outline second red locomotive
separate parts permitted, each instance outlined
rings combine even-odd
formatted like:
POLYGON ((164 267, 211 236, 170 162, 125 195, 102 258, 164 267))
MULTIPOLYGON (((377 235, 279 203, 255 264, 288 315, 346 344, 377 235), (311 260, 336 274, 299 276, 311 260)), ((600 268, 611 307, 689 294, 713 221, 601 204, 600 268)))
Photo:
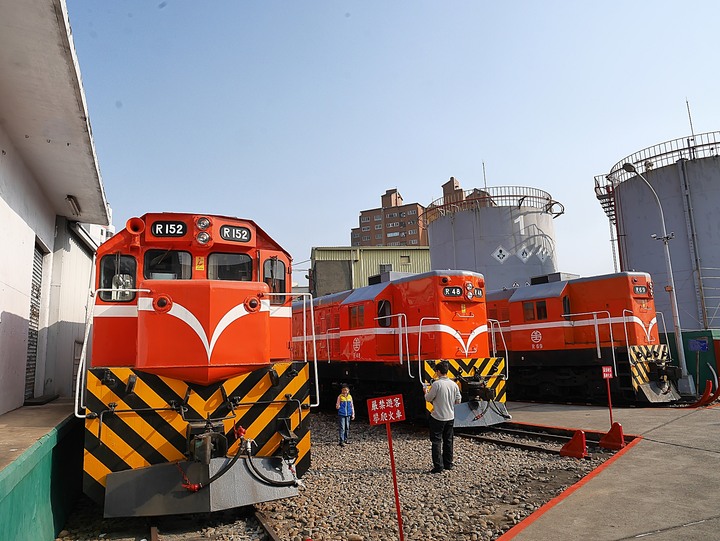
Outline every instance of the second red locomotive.
POLYGON ((331 402, 342 384, 349 384, 359 406, 364 406, 364 398, 403 393, 408 416, 425 416, 426 407, 421 384, 435 377, 434 365, 442 359, 450 362, 450 376, 459 384, 464 402, 456 407, 456 426, 484 426, 503 422, 509 418, 506 407, 506 367, 504 358, 489 356, 484 276, 470 271, 431 271, 317 298, 312 302, 313 314, 309 306, 299 302, 293 303, 293 355, 295 359, 316 358, 320 383, 321 402, 331 402), (314 348, 308 338, 314 329, 315 336, 314 348))
POLYGON ((607 401, 606 385, 602 377, 601 366, 612 366, 614 377, 610 382, 614 396, 626 402, 673 402, 680 398, 676 387, 680 369, 671 365, 668 346, 660 340, 652 282, 649 274, 640 272, 623 272, 600 276, 561 280, 559 275, 552 275, 528 286, 488 293, 488 317, 499 320, 504 346, 499 339, 499 333, 490 333, 499 349, 505 349, 513 379, 508 392, 513 400, 532 399, 558 401, 576 401, 600 403, 607 401))

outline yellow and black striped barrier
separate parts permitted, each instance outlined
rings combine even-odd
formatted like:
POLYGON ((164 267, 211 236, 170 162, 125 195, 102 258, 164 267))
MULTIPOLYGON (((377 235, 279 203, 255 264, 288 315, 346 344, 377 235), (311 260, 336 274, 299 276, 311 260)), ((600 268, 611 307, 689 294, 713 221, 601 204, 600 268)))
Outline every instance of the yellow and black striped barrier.
POLYGON ((99 503, 103 502, 107 476, 111 473, 188 460, 189 426, 205 423, 223 434, 228 443, 227 456, 234 456, 238 450, 240 427, 245 430, 244 438, 254 440, 253 457, 278 457, 282 443, 282 428, 289 429, 297 437, 295 469, 298 478, 310 467, 309 394, 309 369, 305 363, 285 362, 266 367, 207 386, 186 383, 180 380, 162 377, 130 368, 92 368, 87 373, 87 417, 85 423, 84 492, 99 503))

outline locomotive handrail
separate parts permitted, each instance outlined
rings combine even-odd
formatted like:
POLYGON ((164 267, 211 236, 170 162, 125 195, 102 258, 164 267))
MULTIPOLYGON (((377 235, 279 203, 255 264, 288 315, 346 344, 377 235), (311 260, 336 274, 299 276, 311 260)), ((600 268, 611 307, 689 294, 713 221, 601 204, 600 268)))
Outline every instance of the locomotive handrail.
MULTIPOLYGON (((625 335, 626 346, 628 353, 628 359, 631 366, 633 366, 638 363, 633 360, 631 355, 629 355, 630 350, 629 337, 627 326, 627 315, 625 314, 630 314, 630 319, 634 318, 634 312, 628 309, 624 309, 622 313, 623 313, 623 324, 625 335)), ((644 329, 646 337, 649 343, 653 341, 650 335, 650 329, 644 329)))
MULTIPOLYGON (((407 362, 408 370, 408 375, 413 379, 415 378, 411 374, 410 360, 409 339, 409 327, 407 315, 404 313, 400 313, 401 316, 400 321, 404 320, 404 329, 405 347, 406 355, 408 363, 407 362)), ((402 358, 401 363, 402 365, 402 358)))
POLYGON ((74 408, 75 417, 82 419, 87 418, 86 414, 79 414, 79 408, 86 409, 86 405, 81 402, 81 388, 84 389, 85 383, 85 368, 87 353, 87 346, 90 329, 94 316, 94 310, 96 303, 98 293, 123 291, 132 292, 138 292, 151 293, 150 289, 135 289, 125 288, 121 289, 113 288, 100 288, 93 291, 90 296, 93 299, 86 321, 83 344, 76 377, 74 408))
POLYGON ((498 331, 502 340, 505 354, 505 379, 507 380, 509 377, 509 362, 508 355, 509 355, 506 342, 501 327, 501 322, 496 319, 487 319, 488 323, 490 323, 492 332, 491 333, 492 340, 493 346, 493 357, 497 356, 497 352, 495 336, 495 325, 497 325, 498 331))
POLYGON ((668 346, 668 353, 669 351, 669 343, 670 345, 669 338, 667 332, 667 326, 665 321, 664 314, 661 312, 656 312, 656 315, 659 315, 663 325, 663 331, 665 335, 665 342, 668 346))
MULTIPOLYGON (((304 362, 307 363, 307 322, 306 303, 309 299, 310 313, 310 321, 312 333, 313 363, 315 374, 315 383, 316 403, 311 403, 309 407, 316 407, 320 405, 319 381, 317 353, 315 329, 314 306, 311 293, 299 293, 292 295, 296 297, 302 297, 303 309, 303 344, 304 362)), ((279 293, 266 293, 269 295, 282 295, 279 293)))
POLYGON ((326 340, 326 348, 328 357, 327 360, 329 364, 331 361, 330 338, 331 330, 332 332, 337 331, 337 336, 338 340, 340 337, 340 332, 341 328, 339 327, 333 327, 327 329, 325 334, 326 340))
POLYGON ((598 314, 607 314, 607 323, 609 328, 610 346, 615 377, 618 374, 616 360, 614 341, 611 316, 609 311, 597 311, 595 312, 571 313, 563 314, 563 317, 570 317, 592 315, 593 317, 593 321, 598 359, 602 359, 600 341, 598 326, 598 314))
POLYGON ((407 336, 408 332, 407 315, 404 313, 397 313, 384 316, 379 316, 374 318, 375 322, 381 319, 385 319, 397 317, 398 319, 398 330, 401 332, 398 334, 399 352, 399 359, 401 365, 404 363, 403 358, 403 335, 405 335, 405 339, 407 352, 408 362, 409 364, 409 345, 407 336), (403 328, 403 321, 405 322, 405 326, 403 328))
MULTIPOLYGON (((625 336, 626 348, 628 352, 628 359, 632 367, 635 363, 636 364, 633 360, 630 354, 630 350, 629 337, 627 327, 627 320, 626 313, 629 313, 631 318, 634 316, 634 311, 627 309, 623 309, 623 325, 625 336)), ((645 335, 649 338, 648 334, 645 335)))
POLYGON ((421 341, 423 321, 427 320, 431 320, 440 321, 440 318, 434 317, 422 317, 419 322, 418 343, 418 376, 420 377, 422 374, 421 345, 421 341))

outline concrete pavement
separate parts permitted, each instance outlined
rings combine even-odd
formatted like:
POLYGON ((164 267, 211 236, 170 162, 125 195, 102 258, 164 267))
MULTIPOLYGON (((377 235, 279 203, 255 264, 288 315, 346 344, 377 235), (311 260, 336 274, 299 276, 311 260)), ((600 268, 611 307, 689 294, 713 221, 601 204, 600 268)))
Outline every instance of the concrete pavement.
MULTIPOLYGON (((501 537, 502 541, 552 541, 578 538, 596 541, 616 541, 641 538, 656 541, 704 541, 720 539, 720 505, 716 489, 720 484, 720 406, 694 409, 666 407, 640 408, 613 408, 613 420, 622 425, 624 434, 639 435, 642 439, 623 450, 597 470, 501 537)), ((515 422, 607 432, 610 427, 608 408, 546 404, 510 403, 508 408, 515 422)))

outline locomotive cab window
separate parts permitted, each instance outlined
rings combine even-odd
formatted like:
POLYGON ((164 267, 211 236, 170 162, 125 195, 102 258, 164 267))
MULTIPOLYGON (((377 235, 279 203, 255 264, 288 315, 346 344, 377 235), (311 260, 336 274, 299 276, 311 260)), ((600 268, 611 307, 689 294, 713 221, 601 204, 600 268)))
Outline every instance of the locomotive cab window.
POLYGON ((543 300, 535 302, 529 301, 523 302, 523 312, 525 321, 546 320, 548 319, 548 317, 546 301, 543 300))
POLYGON ((146 251, 144 259, 144 275, 146 279, 169 280, 186 280, 191 278, 191 256, 189 252, 171 250, 155 249, 151 249, 146 251))
MULTIPOLYGON (((263 280, 269 287, 271 293, 282 293, 286 292, 286 264, 275 256, 265 261, 263 267, 263 280)), ((271 304, 284 304, 286 296, 281 296, 273 295, 270 299, 271 304)))
POLYGON ((378 326, 385 328, 390 327, 392 323, 391 313, 391 305, 389 300, 379 300, 378 303, 377 315, 378 319, 378 326))
POLYGON ((562 300, 563 304, 563 314, 566 320, 569 320, 570 318, 571 311, 570 306, 570 301, 569 296, 565 295, 567 296, 563 296, 562 300))
POLYGON ((117 254, 104 256, 101 261, 100 276, 100 288, 105 289, 111 289, 112 291, 101 292, 99 296, 101 300, 106 301, 126 302, 133 301, 136 295, 134 291, 127 291, 135 288, 137 265, 135 258, 128 255, 123 255, 117 254))
POLYGON ((364 326, 364 305, 357 305, 349 308, 349 328, 359 328, 364 326))
POLYGON ((215 280, 252 281, 252 259, 248 254, 240 253, 211 253, 208 258, 208 279, 215 280))
POLYGON ((536 306, 536 314, 537 320, 548 320, 548 315, 547 310, 546 301, 537 301, 536 306))
POLYGON ((534 321, 535 319, 534 303, 530 302, 523 302, 523 312, 525 321, 534 321))

